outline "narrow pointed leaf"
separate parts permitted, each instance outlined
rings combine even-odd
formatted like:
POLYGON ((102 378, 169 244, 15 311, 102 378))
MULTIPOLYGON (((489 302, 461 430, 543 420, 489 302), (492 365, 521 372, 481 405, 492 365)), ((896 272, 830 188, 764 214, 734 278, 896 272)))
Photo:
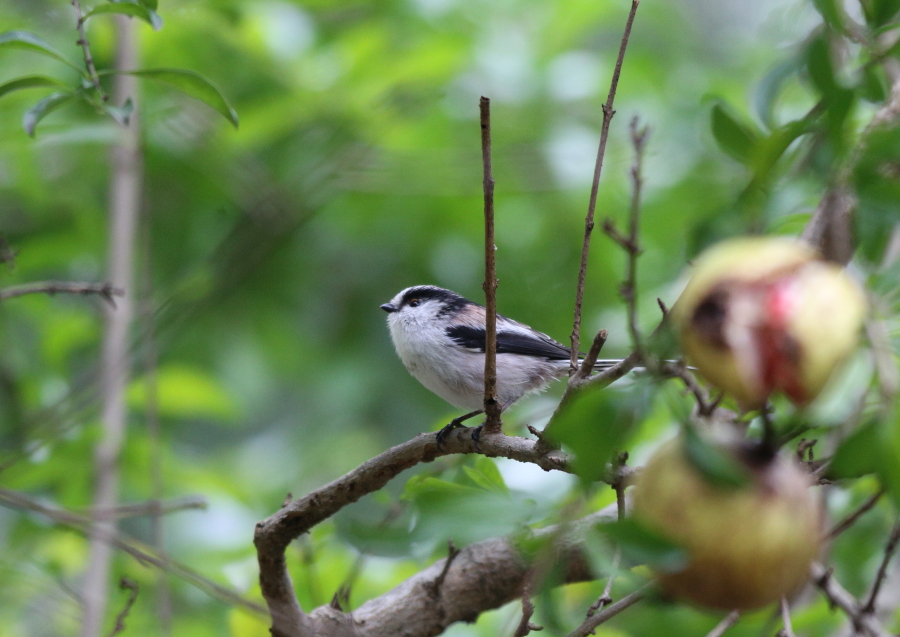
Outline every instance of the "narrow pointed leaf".
POLYGON ((748 163, 752 160, 753 151, 759 139, 759 134, 749 126, 740 122, 721 103, 713 106, 711 116, 712 132, 719 146, 727 153, 742 163, 748 163))
MULTIPOLYGON (((188 95, 205 103, 217 111, 229 120, 236 129, 238 125, 238 117, 236 112, 219 90, 208 80, 200 74, 188 70, 160 68, 118 72, 138 77, 150 79, 165 83, 188 95)), ((103 74, 112 73, 108 71, 103 74)))
POLYGON ((163 24, 162 19, 153 8, 149 8, 144 4, 135 4, 128 2, 118 3, 102 4, 95 7, 84 16, 85 20, 93 16, 103 14, 119 14, 137 18, 142 20, 151 25, 154 30, 160 30, 163 24))
POLYGON ((75 94, 66 92, 56 92, 45 98, 39 102, 33 107, 26 112, 23 118, 23 128, 28 135, 33 137, 36 125, 47 115, 74 98, 75 94))
POLYGON ((25 76, 5 83, 0 86, 0 97, 12 92, 19 90, 31 88, 52 87, 71 91, 71 87, 59 80, 53 78, 42 76, 25 76))
POLYGON ((840 9, 838 7, 836 0, 813 0, 812 4, 820 14, 828 25, 839 31, 843 32, 843 23, 840 9))
POLYGON ((0 34, 0 48, 16 48, 36 52, 53 58, 75 69, 82 75, 86 75, 86 70, 68 61, 64 56, 38 36, 32 33, 25 31, 9 31, 0 34))
POLYGON ((142 5, 156 12, 158 8, 158 4, 157 0, 138 0, 138 4, 142 5))
POLYGON ((103 104, 102 109, 108 114, 118 123, 123 126, 128 126, 132 114, 134 109, 134 105, 130 97, 122 106, 118 107, 107 104, 103 104))

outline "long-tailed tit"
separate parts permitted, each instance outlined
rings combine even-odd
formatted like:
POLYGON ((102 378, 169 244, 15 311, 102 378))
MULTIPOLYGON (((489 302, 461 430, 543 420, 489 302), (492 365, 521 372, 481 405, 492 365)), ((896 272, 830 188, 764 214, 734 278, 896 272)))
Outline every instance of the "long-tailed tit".
MULTIPOLYGON (((389 302, 380 306, 388 315, 387 321, 396 351, 409 372, 427 388, 456 407, 471 412, 454 420, 449 428, 483 411, 486 322, 485 308, 449 290, 434 286, 422 285, 404 289, 389 302)), ((543 390, 553 380, 566 376, 570 365, 571 350, 545 334, 498 314, 497 321, 496 394, 503 410, 526 394, 543 390)), ((604 370, 619 362, 615 360, 598 360, 594 370, 604 370)))

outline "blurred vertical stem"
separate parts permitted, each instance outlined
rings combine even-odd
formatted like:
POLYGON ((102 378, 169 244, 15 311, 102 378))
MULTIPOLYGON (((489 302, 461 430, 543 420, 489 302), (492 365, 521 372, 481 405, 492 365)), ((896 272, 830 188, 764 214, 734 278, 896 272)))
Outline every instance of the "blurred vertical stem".
MULTIPOLYGON (((116 310, 107 309, 102 356, 102 432, 94 456, 95 481, 93 510, 106 510, 116 505, 119 486, 119 461, 126 430, 127 414, 125 395, 130 370, 129 333, 133 312, 133 258, 137 221, 142 189, 142 155, 139 141, 140 131, 136 108, 128 126, 120 129, 118 138, 112 149, 109 215, 108 281, 126 291, 116 310)), ((116 526, 113 520, 95 520, 91 527, 89 559, 83 585, 84 615, 81 637, 97 637, 101 635, 109 595, 109 574, 113 550, 107 539, 116 526)), ((118 71, 137 68, 137 43, 133 20, 122 16, 115 16, 117 37, 115 67, 118 71)), ((136 102, 136 79, 127 75, 115 75, 113 103, 120 106, 129 98, 136 102)))
MULTIPOLYGON (((152 263, 152 220, 149 210, 144 210, 140 220, 141 261, 140 274, 142 283, 140 312, 140 330, 143 336, 144 383, 146 395, 145 420, 150 443, 151 497, 156 506, 151 519, 151 543, 163 561, 168 561, 164 546, 164 520, 162 506, 164 494, 164 483, 162 465, 162 447, 158 403, 158 356, 153 298, 152 263)), ((171 635, 172 614, 170 593, 166 568, 157 569, 157 612, 160 624, 159 635, 165 637, 171 635)))

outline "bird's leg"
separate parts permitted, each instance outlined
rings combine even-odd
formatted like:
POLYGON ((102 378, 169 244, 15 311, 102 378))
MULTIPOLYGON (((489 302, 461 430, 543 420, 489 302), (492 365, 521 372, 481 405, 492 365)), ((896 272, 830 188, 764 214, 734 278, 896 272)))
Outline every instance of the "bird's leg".
POLYGON ((436 438, 437 447, 438 451, 443 451, 442 447, 447 435, 454 429, 461 427, 463 422, 477 415, 484 413, 484 409, 479 409, 463 415, 454 419, 437 433, 436 438))
MULTIPOLYGON (((472 429, 471 437, 475 445, 476 449, 478 449, 478 445, 483 428, 486 423, 482 423, 482 424, 472 429)), ((501 406, 501 413, 507 409, 514 401, 508 401, 501 406)))

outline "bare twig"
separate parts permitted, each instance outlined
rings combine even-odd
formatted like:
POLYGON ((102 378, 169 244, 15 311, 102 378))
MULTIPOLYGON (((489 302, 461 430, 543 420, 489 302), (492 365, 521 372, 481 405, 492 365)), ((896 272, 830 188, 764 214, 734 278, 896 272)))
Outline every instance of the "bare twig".
MULTIPOLYGON (((145 417, 150 445, 150 473, 153 497, 157 500, 161 500, 164 492, 164 481, 162 465, 163 451, 159 413, 158 358, 155 313, 153 298, 152 237, 152 218, 148 211, 141 218, 140 229, 142 261, 141 275, 142 281, 140 318, 143 330, 144 366, 144 384, 146 392, 145 417)), ((158 617, 160 637, 170 637, 172 630, 172 605, 169 583, 165 572, 161 571, 157 574, 156 589, 156 608, 158 617)), ((151 517, 151 542, 159 551, 164 551, 165 543, 163 518, 160 511, 151 517)))
POLYGON ((890 633, 883 628, 877 618, 870 614, 862 613, 857 600, 832 577, 832 569, 826 569, 821 563, 815 562, 811 565, 810 574, 811 580, 818 587, 833 606, 842 610, 856 627, 870 637, 891 637, 890 633))
POLYGON ((780 610, 783 626, 779 633, 779 637, 796 637, 793 630, 790 612, 790 608, 786 598, 782 597, 780 601, 780 610))
POLYGON ((486 300, 485 368, 484 373, 485 390, 484 399, 484 409, 487 419, 484 428, 486 433, 499 433, 501 429, 500 415, 501 407, 496 396, 497 375, 496 370, 496 352, 497 342, 496 319, 496 291, 497 287, 495 253, 494 222, 494 180, 492 175, 491 142, 490 100, 485 97, 480 97, 480 115, 483 173, 485 242, 485 279, 483 284, 486 300))
POLYGON ((669 312, 669 309, 661 298, 657 297, 657 303, 662 313, 664 319, 665 318, 666 318, 669 312))
POLYGON ((645 585, 598 613, 588 618, 579 626, 576 629, 569 633, 567 637, 586 637, 594 632, 595 628, 628 608, 638 602, 646 596, 646 590, 649 584, 645 585))
POLYGON ((603 107, 603 117, 600 139, 585 224, 585 229, 576 292, 573 327, 571 338, 571 355, 570 368, 573 376, 578 367, 578 358, 584 289, 586 272, 592 232, 594 227, 594 218, 599 184, 611 120, 615 113, 613 106, 624 57, 635 16, 640 0, 632 0, 632 6, 627 20, 610 86, 607 100, 603 107))
POLYGON ((66 282, 54 281, 44 281, 7 287, 0 290, 0 301, 31 294, 46 294, 50 295, 61 294, 77 294, 88 295, 95 294, 100 296, 115 309, 115 296, 122 296, 126 293, 122 288, 114 287, 109 283, 66 282))
POLYGON ((85 19, 83 15, 79 0, 71 0, 71 3, 74 8, 76 17, 76 26, 79 36, 77 43, 82 46, 85 63, 90 78, 99 95, 103 101, 107 101, 108 97, 103 91, 85 33, 84 26, 85 19))
POLYGON ((120 613, 117 615, 115 624, 108 637, 114 637, 125 629, 125 620, 136 600, 139 592, 139 587, 137 583, 127 577, 122 577, 120 581, 120 589, 130 591, 128 600, 120 613))
POLYGON ((889 563, 897 549, 898 542, 900 542, 900 522, 897 522, 893 528, 886 546, 884 550, 884 554, 869 596, 864 606, 862 607, 861 612, 865 614, 869 614, 874 613, 877 597, 886 575, 889 563))
MULTIPOLYGON (((130 336, 133 313, 133 294, 123 295, 118 311, 107 311, 101 361, 101 433, 94 450, 94 482, 93 507, 103 509, 115 506, 119 493, 120 473, 120 458, 128 421, 128 408, 125 397, 131 372, 130 336)), ((108 275, 112 286, 133 290, 134 249, 143 187, 143 157, 140 138, 140 119, 135 112, 129 125, 118 129, 118 138, 112 148, 109 206, 108 253, 108 275)), ((98 520, 92 525, 88 560, 82 587, 85 604, 81 637, 96 637, 100 635, 108 601, 109 572, 112 558, 112 547, 101 538, 115 531, 115 522, 98 520)), ((137 39, 134 22, 123 16, 116 16, 116 43, 115 70, 127 70, 137 67, 137 39)), ((118 74, 115 79, 115 103, 119 105, 137 94, 137 80, 133 76, 118 74)))
MULTIPOLYGON (((113 528, 104 527, 104 531, 97 536, 100 540, 130 555, 143 565, 150 564, 183 579, 199 589, 227 603, 241 606, 247 610, 259 614, 265 614, 265 609, 256 603, 246 600, 237 593, 212 581, 182 564, 167 557, 163 558, 157 551, 121 534, 113 528)), ((94 520, 90 517, 69 511, 56 506, 44 503, 34 498, 18 492, 6 489, 0 489, 0 505, 31 511, 45 517, 54 522, 73 529, 86 535, 94 520)))
POLYGON ((884 489, 881 489, 868 499, 856 510, 839 523, 834 526, 825 536, 826 539, 833 539, 842 533, 855 523, 861 516, 873 508, 879 500, 885 493, 884 489))
POLYGON ((600 352, 608 337, 608 331, 604 329, 600 329, 597 334, 588 353, 582 363, 577 375, 582 379, 587 378, 592 372, 600 352))
MULTIPOLYGON (((160 501, 156 500, 118 505, 107 509, 92 509, 82 512, 71 512, 73 519, 89 519, 114 520, 160 514, 167 514, 190 509, 205 509, 207 505, 206 499, 201 496, 188 496, 180 498, 160 501)), ((17 509, 34 511, 40 513, 45 513, 47 505, 35 498, 24 493, 0 487, 0 506, 9 506, 17 509)))
POLYGON ((207 509, 207 499, 202 496, 187 496, 169 500, 153 500, 145 502, 118 505, 109 509, 91 509, 85 513, 96 519, 110 520, 149 516, 157 517, 184 510, 207 509))
POLYGON ((522 592, 522 617, 519 624, 514 632, 513 637, 525 637, 531 633, 543 630, 543 627, 533 624, 530 620, 534 613, 535 608, 531 599, 531 583, 530 578, 526 578, 522 592))
POLYGON ((720 637, 739 620, 740 614, 738 610, 733 610, 721 620, 705 637, 720 637))
POLYGON ((440 591, 452 564, 455 559, 459 555, 460 551, 456 546, 452 539, 448 539, 448 555, 444 562, 444 565, 439 575, 432 583, 430 589, 434 597, 440 597, 440 591))
POLYGON ((649 131, 647 127, 639 128, 637 115, 630 122, 630 132, 631 140, 634 150, 634 162, 631 170, 632 188, 632 194, 629 215, 629 230, 628 237, 625 247, 628 255, 626 280, 621 289, 622 294, 626 301, 628 312, 628 324, 634 350, 642 359, 644 354, 641 336, 637 324, 637 260, 641 251, 639 243, 639 228, 642 185, 642 167, 646 141, 649 131))
POLYGON ((718 405, 720 398, 716 401, 711 402, 708 392, 698 383, 696 377, 680 362, 666 362, 661 365, 661 370, 668 375, 679 378, 683 382, 685 386, 694 396, 697 403, 697 411, 702 416, 710 416, 718 405))
MULTIPOLYGON (((606 605, 612 602, 611 592, 615 579, 617 575, 621 558, 621 547, 617 545, 613 558, 611 566, 611 571, 608 577, 601 596, 591 605, 587 612, 587 617, 590 618, 598 611, 603 609, 606 605)), ((615 490, 616 494, 617 520, 622 521, 626 514, 625 491, 626 486, 623 478, 619 477, 613 480, 611 487, 615 490)), ((627 451, 618 455, 617 468, 620 470, 626 466, 628 455, 627 451)))

